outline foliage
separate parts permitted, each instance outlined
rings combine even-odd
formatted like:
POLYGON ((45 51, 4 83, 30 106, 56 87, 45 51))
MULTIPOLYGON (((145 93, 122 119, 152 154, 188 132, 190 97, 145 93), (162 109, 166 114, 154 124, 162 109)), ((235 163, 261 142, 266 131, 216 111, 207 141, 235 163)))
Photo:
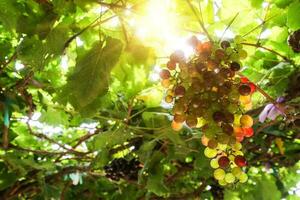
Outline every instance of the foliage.
POLYGON ((299 14, 300 0, 248 0, 236 2, 228 0, 217 1, 173 0, 167 11, 175 25, 170 30, 169 35, 163 35, 167 27, 155 27, 165 20, 160 14, 160 9, 156 9, 148 22, 139 23, 152 1, 163 7, 165 1, 111 0, 0 0, 0 122, 1 126, 0 173, 0 196, 4 199, 178 199, 286 199, 290 200, 300 198, 293 192, 299 180, 299 124, 300 119, 299 74, 300 54, 293 51, 287 42, 289 35, 300 28, 299 14), (157 66, 165 66, 171 51, 164 47, 177 43, 172 34, 184 38, 196 33, 203 38, 207 32, 213 40, 218 41, 221 37, 229 39, 235 35, 241 35, 243 39, 242 43, 248 54, 248 58, 243 62, 242 74, 258 85, 263 94, 253 94, 253 109, 247 112, 257 121, 254 125, 255 133, 253 139, 243 141, 245 155, 249 164, 248 170, 249 182, 231 187, 221 187, 214 181, 208 159, 203 156, 204 149, 200 139, 202 135, 201 130, 185 128, 178 133, 171 129, 171 109, 162 101, 164 94, 159 82, 155 78, 159 70, 157 66), (143 165, 137 181, 125 180, 113 181, 105 177, 104 166, 120 156, 130 160, 136 157, 143 165), (285 110, 286 116, 280 116, 273 121, 257 122, 259 114, 267 104, 281 96, 285 97, 285 102, 281 105, 285 110), (148 27, 156 29, 145 37, 138 34, 148 27), (133 26, 132 19, 137 19, 138 27, 133 26))

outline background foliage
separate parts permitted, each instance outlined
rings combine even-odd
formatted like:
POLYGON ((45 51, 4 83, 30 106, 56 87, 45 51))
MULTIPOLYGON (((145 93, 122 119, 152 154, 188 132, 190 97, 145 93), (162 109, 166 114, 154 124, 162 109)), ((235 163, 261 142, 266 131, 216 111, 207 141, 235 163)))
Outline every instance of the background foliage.
MULTIPOLYGON (((176 32, 171 30, 169 35, 161 37, 165 28, 156 26, 159 22, 159 13, 153 15, 148 22, 142 22, 150 1, 138 0, 0 0, 0 80, 1 98, 0 115, 2 143, 0 153, 0 196, 4 199, 95 199, 235 199, 252 200, 299 199, 299 163, 299 97, 299 74, 300 54, 293 51, 287 43, 288 36, 300 28, 300 0, 248 0, 236 2, 228 0, 216 1, 180 0, 170 1, 166 11, 175 25, 176 32), (164 65, 171 50, 165 48, 174 35, 183 38, 195 34, 203 36, 203 31, 198 22, 201 16, 208 32, 215 39, 220 38, 224 30, 228 29, 224 37, 243 36, 249 57, 245 60, 242 73, 257 84, 274 99, 283 95, 286 100, 284 104, 289 117, 278 117, 275 121, 256 122, 254 138, 244 142, 245 154, 249 162, 248 172, 249 182, 233 187, 220 188, 212 178, 208 160, 204 157, 200 131, 186 128, 178 134, 170 128, 170 109, 162 102, 163 90, 156 78, 159 65, 164 65), (116 157, 138 157, 144 167, 139 173, 138 181, 121 180, 117 182, 106 179, 103 167, 116 157), (141 36, 144 27, 152 29, 151 34, 141 36), (190 8, 189 1, 193 6, 194 10, 190 8), (9 124, 9 129, 4 128, 9 124)), ((256 94, 254 100, 254 109, 248 112, 256 118, 269 100, 260 94, 256 94)), ((157 3, 163 6, 168 0, 157 3)))

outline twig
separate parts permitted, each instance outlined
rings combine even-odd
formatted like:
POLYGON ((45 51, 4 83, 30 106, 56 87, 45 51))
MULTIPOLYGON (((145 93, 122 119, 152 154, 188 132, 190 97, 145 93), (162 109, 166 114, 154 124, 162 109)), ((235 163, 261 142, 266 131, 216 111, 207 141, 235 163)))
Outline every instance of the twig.
POLYGON ((190 1, 191 0, 186 0, 186 1, 190 7, 192 11, 196 17, 202 29, 203 30, 210 41, 214 41, 213 40, 205 27, 203 22, 202 20, 198 15, 194 7, 190 1))
POLYGON ((263 49, 272 53, 275 54, 283 59, 288 62, 292 63, 292 61, 285 56, 272 49, 259 45, 261 44, 256 44, 244 42, 241 43, 241 44, 249 46, 253 46, 254 47, 263 49))
POLYGON ((0 69, 0 75, 6 67, 15 59, 17 58, 17 51, 15 51, 13 55, 8 59, 8 61, 4 63, 0 69))
POLYGON ((220 43, 224 36, 226 32, 230 27, 235 20, 239 14, 240 13, 237 13, 230 22, 225 29, 222 34, 222 35, 219 40, 218 43, 220 43))

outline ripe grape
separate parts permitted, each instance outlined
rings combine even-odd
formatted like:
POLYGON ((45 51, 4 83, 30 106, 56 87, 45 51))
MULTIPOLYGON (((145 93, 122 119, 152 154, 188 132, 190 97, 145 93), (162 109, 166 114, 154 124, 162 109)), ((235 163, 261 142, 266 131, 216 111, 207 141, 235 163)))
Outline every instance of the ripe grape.
POLYGON ((221 128, 222 126, 222 131, 227 134, 230 135, 232 135, 234 131, 233 127, 229 124, 225 123, 223 124, 222 124, 221 128))
POLYGON ((171 70, 175 70, 176 68, 176 62, 172 61, 168 61, 167 66, 168 69, 171 70))
POLYGON ((216 122, 220 122, 224 121, 225 117, 224 113, 219 111, 217 111, 213 113, 213 120, 216 122))
POLYGON ((184 114, 180 115, 179 114, 175 114, 174 117, 174 121, 178 123, 183 123, 185 121, 186 117, 184 114))
POLYGON ((249 127, 251 128, 242 128, 243 132, 245 137, 252 137, 254 133, 253 128, 249 127))
POLYGON ((247 165, 247 161, 246 160, 243 156, 239 155, 237 155, 234 160, 235 164, 240 167, 243 167, 247 165))
POLYGON ((171 95, 167 95, 165 98, 165 102, 168 103, 169 103, 173 102, 173 97, 171 95))
POLYGON ((165 88, 169 88, 171 84, 170 79, 164 79, 161 81, 161 85, 165 88))
POLYGON ((242 127, 247 128, 248 128, 252 127, 253 123, 253 120, 251 116, 249 115, 243 115, 240 119, 240 123, 242 127))
POLYGON ((196 127, 198 122, 197 117, 193 116, 188 116, 186 119, 186 124, 191 128, 192 128, 196 127))
POLYGON ((204 155, 209 158, 213 158, 217 155, 218 151, 216 149, 212 149, 208 147, 206 147, 204 151, 204 155))
POLYGON ((183 125, 182 123, 178 123, 174 121, 172 121, 171 126, 174 131, 180 131, 182 129, 183 125))
POLYGON ((179 63, 184 61, 185 59, 184 52, 182 50, 179 50, 175 51, 175 52, 171 54, 170 59, 173 63, 174 62, 179 63))
POLYGON ((241 96, 239 97, 239 101, 243 104, 247 104, 251 102, 251 96, 249 95, 245 96, 241 96))
POLYGON ((164 69, 162 70, 161 70, 159 74, 160 74, 161 79, 169 79, 171 76, 170 72, 168 71, 170 70, 164 69))
POLYGON ((237 62, 232 62, 230 65, 230 69, 233 71, 239 71, 240 69, 241 68, 239 63, 237 62))
POLYGON ((230 161, 228 158, 229 157, 223 156, 219 158, 218 163, 221 168, 225 168, 229 165, 230 161))
POLYGON ((191 36, 193 37, 189 38, 188 43, 190 45, 195 49, 200 42, 196 36, 191 36))
POLYGON ((224 49, 228 49, 226 48, 230 47, 230 42, 225 40, 221 42, 221 47, 224 49))
POLYGON ((212 149, 213 149, 217 148, 218 144, 218 142, 214 139, 212 139, 208 141, 208 145, 207 146, 212 149))
POLYGON ((176 96, 180 97, 184 96, 184 95, 186 91, 184 87, 180 85, 178 85, 177 87, 176 85, 174 92, 176 96))
POLYGON ((249 96, 247 95, 251 94, 251 89, 249 85, 247 84, 243 84, 239 86, 239 90, 238 88, 240 94, 244 96, 249 96))
POLYGON ((204 135, 203 134, 201 138, 201 142, 204 146, 208 146, 209 139, 204 135))
POLYGON ((219 168, 220 169, 216 169, 214 172, 214 178, 217 180, 221 180, 225 178, 225 171, 224 170, 219 168))
POLYGON ((240 142, 236 142, 232 147, 233 150, 237 151, 241 149, 242 148, 242 144, 240 142))

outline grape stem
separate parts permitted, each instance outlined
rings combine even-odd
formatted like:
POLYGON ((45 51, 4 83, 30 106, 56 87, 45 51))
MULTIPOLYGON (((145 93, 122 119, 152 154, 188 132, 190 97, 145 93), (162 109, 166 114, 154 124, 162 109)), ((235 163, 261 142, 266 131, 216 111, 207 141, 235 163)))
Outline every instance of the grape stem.
POLYGON ((272 49, 259 45, 261 44, 256 44, 244 42, 241 43, 241 44, 249 46, 253 46, 254 47, 263 49, 272 53, 280 57, 285 61, 292 63, 292 60, 291 60, 285 56, 272 49))
MULTIPOLYGON (((259 92, 269 101, 281 112, 286 115, 284 108, 274 99, 261 88, 256 84, 250 80, 246 77, 248 80, 255 85, 257 91, 259 92)), ((245 76, 240 73, 237 73, 241 76, 245 77, 245 76)))

